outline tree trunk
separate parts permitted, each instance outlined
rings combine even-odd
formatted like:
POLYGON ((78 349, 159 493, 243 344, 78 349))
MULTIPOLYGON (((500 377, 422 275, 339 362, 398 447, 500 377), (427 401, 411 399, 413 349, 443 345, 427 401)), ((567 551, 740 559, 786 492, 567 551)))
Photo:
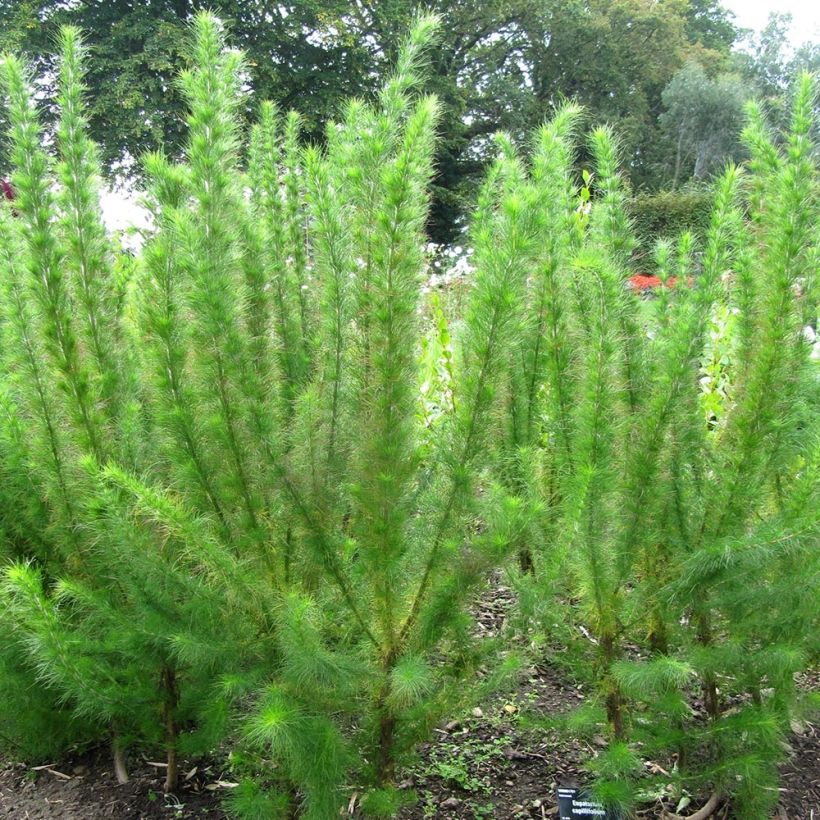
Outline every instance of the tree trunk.
POLYGON ((683 134, 681 130, 678 137, 676 153, 675 166, 673 179, 671 187, 673 191, 677 188, 679 178, 682 159, 682 146, 683 134))

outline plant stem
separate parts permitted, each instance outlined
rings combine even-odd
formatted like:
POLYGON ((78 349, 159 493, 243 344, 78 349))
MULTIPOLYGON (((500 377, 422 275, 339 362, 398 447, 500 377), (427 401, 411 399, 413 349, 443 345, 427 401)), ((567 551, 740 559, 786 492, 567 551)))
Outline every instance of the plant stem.
POLYGON ((165 728, 165 737, 167 766, 164 793, 169 794, 175 792, 178 786, 177 728, 175 722, 174 713, 178 703, 179 695, 178 686, 175 673, 172 668, 165 666, 162 672, 162 687, 164 691, 165 698, 163 706, 163 713, 165 728))
POLYGON ((130 779, 127 770, 125 758, 125 751, 120 741, 118 736, 115 731, 112 741, 112 749, 114 769, 117 782, 120 786, 128 783, 130 779))
POLYGON ((604 668, 603 673, 606 687, 605 704, 608 722, 615 740, 623 740, 625 736, 624 715, 623 716, 624 699, 619 687, 611 677, 611 669, 617 654, 616 637, 610 633, 605 633, 601 638, 601 651, 604 668))

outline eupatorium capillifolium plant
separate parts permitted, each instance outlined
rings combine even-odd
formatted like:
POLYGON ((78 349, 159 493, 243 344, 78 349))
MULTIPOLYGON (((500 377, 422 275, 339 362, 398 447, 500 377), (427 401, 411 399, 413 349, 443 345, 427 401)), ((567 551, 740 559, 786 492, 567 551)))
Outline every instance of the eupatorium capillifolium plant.
POLYGON ((574 110, 567 108, 537 135, 525 184, 545 193, 526 295, 517 303, 515 343, 508 351, 509 370, 497 417, 496 470, 505 483, 540 502, 544 512, 527 523, 525 567, 535 571, 520 586, 554 610, 561 600, 579 598, 595 649, 594 672, 600 709, 585 708, 590 725, 609 724, 611 747, 594 762, 601 796, 612 805, 630 806, 640 763, 637 751, 677 755, 666 785, 681 797, 710 785, 717 797, 733 796, 742 817, 765 817, 777 799, 776 770, 790 716, 800 709, 793 676, 817 657, 818 604, 811 592, 818 574, 817 372, 802 327, 815 313, 818 240, 816 154, 811 140, 816 91, 808 74, 796 81, 791 129, 779 139, 768 132, 759 110, 751 105, 745 138, 751 157, 748 168, 731 167, 715 182, 715 202, 709 228, 700 240, 688 234, 659 242, 656 265, 664 284, 654 302, 642 302, 629 291, 631 237, 613 137, 604 128, 593 131, 588 145, 595 167, 577 198, 572 180, 574 110), (698 376, 719 347, 723 396, 717 403, 701 401, 714 380, 698 376), (732 316, 731 331, 715 334, 716 316, 732 316))
POLYGON ((2 332, 0 391, 0 514, 4 551, 1 688, 9 693, 10 739, 29 755, 44 724, 59 741, 76 734, 110 738, 120 779, 131 744, 165 747, 168 791, 176 788, 178 755, 210 750, 226 740, 242 751, 260 778, 237 789, 231 806, 244 816, 335 816, 350 782, 366 785, 365 811, 390 817, 399 807, 398 767, 440 716, 456 706, 477 663, 466 604, 491 569, 519 559, 519 588, 556 609, 573 599, 594 643, 597 701, 613 742, 595 763, 602 796, 613 805, 631 802, 638 749, 674 750, 678 765, 663 787, 735 796, 747 817, 765 811, 781 733, 795 704, 793 676, 816 652, 817 607, 798 591, 816 577, 816 386, 800 331, 803 315, 816 312, 816 180, 811 135, 812 85, 800 80, 791 133, 780 143, 767 133, 759 112, 749 111, 749 171, 732 167, 715 185, 715 209, 707 235, 662 242, 655 253, 665 287, 647 312, 626 288, 633 246, 614 135, 600 127, 588 139, 595 170, 576 181, 575 139, 583 113, 567 104, 534 135, 526 157, 502 134, 471 220, 473 284, 453 341, 438 315, 448 384, 434 420, 422 398, 424 235, 434 158, 437 101, 418 92, 435 20, 419 18, 377 100, 349 102, 320 147, 301 143, 299 118, 263 102, 250 134, 240 132, 238 110, 249 103, 241 54, 227 48, 220 22, 202 14, 192 24, 191 69, 180 78, 190 108, 185 155, 143 157, 152 225, 136 258, 115 249, 100 218, 98 162, 83 110, 83 47, 75 29, 61 33, 59 123, 52 141, 43 135, 26 67, 10 56, 3 62, 16 200, 0 209, 2 332), (735 314, 717 412, 704 421, 698 377, 716 310, 735 314), (38 679, 42 699, 14 695, 25 676, 38 679))
MULTIPOLYGON (((41 683, 94 732, 112 736, 119 778, 127 777, 123 752, 131 742, 164 744, 168 755, 166 790, 176 788, 178 753, 210 748, 223 736, 234 704, 255 704, 230 730, 277 763, 277 779, 301 796, 305 816, 326 817, 336 811, 342 779, 353 767, 373 787, 368 810, 384 816, 395 809, 395 765, 455 695, 444 683, 470 671, 463 606, 468 593, 503 554, 520 517, 517 503, 498 492, 484 527, 475 528, 474 491, 493 393, 524 274, 524 249, 532 238, 529 212, 514 190, 519 168, 506 154, 499 159, 483 192, 474 235, 480 264, 458 372, 459 402, 429 441, 419 409, 420 299, 437 102, 415 92, 435 20, 420 17, 377 101, 350 101, 340 122, 329 124, 325 148, 301 145, 299 119, 264 103, 249 138, 238 132, 236 111, 244 104, 242 55, 225 47, 220 22, 200 14, 192 27, 192 68, 179 79, 190 103, 188 144, 181 161, 158 154, 144 158, 153 225, 136 260, 119 260, 101 222, 97 152, 87 132, 82 103, 83 49, 75 29, 62 31, 56 158, 46 148, 26 68, 12 56, 4 60, 16 200, 2 211, 4 468, 12 476, 2 501, 10 555, 4 578, 4 627, 41 683), (447 664, 431 663, 446 641, 454 648, 447 664)), ((234 802, 274 801, 250 790, 234 802)))

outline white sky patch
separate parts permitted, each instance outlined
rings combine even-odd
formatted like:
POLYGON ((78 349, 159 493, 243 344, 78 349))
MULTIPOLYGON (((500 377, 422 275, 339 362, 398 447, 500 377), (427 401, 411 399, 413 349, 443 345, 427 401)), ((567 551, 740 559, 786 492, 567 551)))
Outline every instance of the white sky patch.
POLYGON ((112 232, 124 232, 123 242, 128 247, 136 249, 142 244, 142 237, 133 231, 147 230, 151 225, 151 219, 149 211, 138 202, 138 194, 133 192, 103 188, 100 193, 100 197, 103 219, 108 230, 112 232))
POLYGON ((820 40, 820 4, 815 0, 722 0, 722 5, 735 14, 735 25, 759 32, 764 28, 771 13, 791 13, 793 23, 789 32, 790 45, 795 48, 806 42, 820 40))

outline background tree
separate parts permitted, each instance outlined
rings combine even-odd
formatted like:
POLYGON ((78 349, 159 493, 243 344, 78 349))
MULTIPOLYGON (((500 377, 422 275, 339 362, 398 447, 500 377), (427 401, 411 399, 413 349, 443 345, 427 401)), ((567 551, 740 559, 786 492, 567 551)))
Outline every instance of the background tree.
MULTIPOLYGON (((436 0, 428 6, 442 19, 442 38, 432 58, 426 88, 441 100, 441 113, 429 229, 433 241, 450 242, 462 231, 464 204, 475 191, 491 152, 489 135, 501 129, 521 138, 547 119, 564 98, 575 97, 589 109, 591 117, 617 126, 622 135, 633 185, 649 185, 658 167, 656 145, 664 139, 657 123, 663 88, 689 57, 714 67, 726 61, 737 32, 727 11, 711 0, 665 0, 654 5, 637 0, 579 2, 496 0, 478 6, 465 0, 436 0)), ((132 159, 163 145, 170 154, 182 152, 185 104, 174 78, 186 62, 185 24, 196 10, 207 5, 230 24, 232 42, 246 51, 249 82, 258 97, 301 112, 303 135, 322 143, 324 123, 337 113, 345 97, 375 94, 378 74, 391 64, 417 4, 411 0, 374 3, 309 0, 297 3, 173 0, 136 4, 121 0, 104 3, 0 0, 0 46, 27 53, 39 75, 54 75, 50 46, 60 24, 74 24, 82 30, 95 58, 86 79, 91 94, 90 125, 103 146, 101 158, 107 173, 136 172, 132 159)), ((248 115, 254 106, 248 95, 242 114, 248 115)), ((49 97, 49 82, 41 91, 49 97)))
POLYGON ((817 72, 820 68, 820 44, 808 40, 795 49, 789 47, 788 33, 792 23, 790 14, 772 12, 769 17, 767 24, 758 35, 748 34, 744 42, 744 48, 732 57, 737 70, 750 86, 754 95, 764 103, 770 118, 778 127, 786 127, 790 105, 791 80, 799 71, 817 72))
POLYGON ((711 49, 719 53, 724 54, 734 45, 738 38, 740 32, 733 22, 734 15, 724 7, 719 0, 689 0, 688 6, 686 31, 689 41, 693 43, 699 43, 706 48, 711 49))
MULTIPOLYGON (((26 53, 39 76, 53 73, 52 41, 60 25, 73 23, 83 31, 95 57, 86 80, 91 94, 89 121, 103 148, 102 161, 108 172, 140 173, 130 160, 162 146, 171 153, 182 151, 185 103, 174 78, 186 64, 185 29, 191 14, 201 7, 212 9, 230 24, 231 40, 248 54, 247 70, 256 96, 274 101, 281 109, 299 109, 304 136, 323 142, 325 123, 338 113, 345 98, 375 94, 380 74, 393 63, 417 4, 408 0, 380 4, 300 2, 287 5, 260 0, 256 2, 173 0, 138 5, 121 0, 105 3, 6 2, 0 3, 1 46, 26 53)), ((478 159, 465 157, 464 150, 474 136, 490 134, 504 124, 502 113, 523 110, 513 97, 527 91, 517 62, 521 36, 493 38, 537 8, 530 0, 494 0, 479 9, 466 2, 436 2, 431 8, 442 17, 444 36, 432 65, 427 87, 441 98, 443 111, 431 221, 433 237, 444 241, 453 235, 455 218, 461 207, 460 188, 465 173, 477 175, 483 167, 483 155, 478 159), (473 109, 491 108, 493 115, 469 115, 473 109), (504 99, 501 109, 489 100, 504 99), (478 93, 480 82, 493 81, 478 93)), ((253 107, 249 98, 243 114, 248 115, 253 107)))
POLYGON ((667 133, 674 150, 672 179, 670 184, 673 189, 690 175, 700 181, 728 159, 738 159, 740 151, 740 134, 745 120, 744 107, 748 93, 740 76, 722 73, 713 80, 698 63, 690 62, 678 71, 663 91, 662 99, 666 109, 659 119, 660 125, 667 133))
POLYGON ((185 98, 175 78, 188 62, 186 28, 192 14, 200 7, 212 8, 230 22, 233 42, 247 51, 254 87, 260 98, 274 100, 284 108, 299 107, 305 114, 304 126, 308 133, 319 134, 324 122, 337 111, 340 101, 373 86, 368 67, 355 62, 364 52, 354 47, 348 32, 336 24, 345 3, 298 2, 287 5, 262 1, 247 3, 228 2, 200 3, 196 0, 164 0, 154 3, 133 3, 121 0, 103 3, 83 2, 11 2, 0 3, 0 21, 3 27, 2 47, 25 53, 37 75, 48 75, 55 65, 51 45, 61 25, 70 24, 80 27, 94 56, 86 81, 90 91, 89 121, 102 146, 102 161, 109 171, 116 170, 124 157, 136 158, 163 145, 179 153, 183 148, 185 129, 185 98))
POLYGON ((533 39, 535 49, 533 85, 535 99, 541 111, 562 97, 573 98, 588 109, 593 119, 607 122, 617 129, 633 186, 656 186, 655 174, 658 160, 658 147, 663 142, 658 123, 662 108, 662 91, 678 69, 689 57, 718 66, 727 58, 732 41, 728 33, 728 16, 714 4, 691 4, 670 0, 652 4, 634 0, 619 0, 615 3, 593 0, 593 2, 551 3, 540 21, 542 28, 533 39))

